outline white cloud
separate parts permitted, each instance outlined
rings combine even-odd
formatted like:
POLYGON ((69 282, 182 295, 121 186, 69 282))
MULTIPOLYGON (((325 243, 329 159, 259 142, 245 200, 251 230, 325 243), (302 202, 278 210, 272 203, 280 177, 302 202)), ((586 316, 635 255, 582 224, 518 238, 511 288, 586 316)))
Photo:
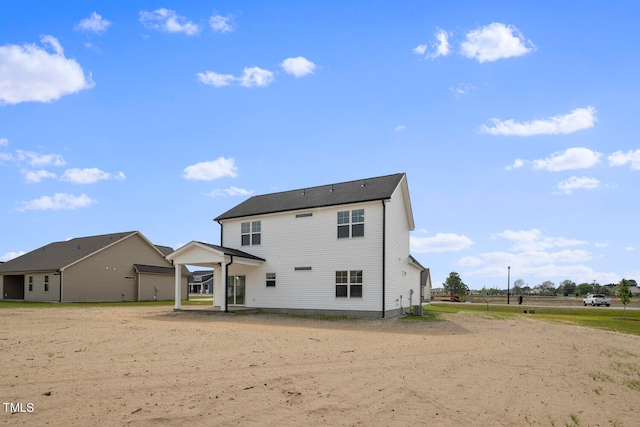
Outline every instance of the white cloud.
POLYGON ((624 248, 626 249, 624 250, 629 251, 633 251, 635 250, 633 246, 628 246, 624 248))
POLYGON ((536 229, 516 231, 507 229, 503 232, 491 236, 492 240, 500 237, 511 241, 515 244, 509 249, 513 251, 538 251, 555 247, 563 247, 584 245, 588 243, 588 242, 575 239, 568 239, 561 237, 556 237, 544 236, 540 230, 536 229))
POLYGON ((622 151, 617 151, 612 154, 608 157, 610 167, 621 166, 627 163, 630 163, 633 170, 640 170, 640 149, 636 150, 631 150, 624 154, 622 151))
POLYGON ((225 16, 219 15, 214 15, 209 18, 209 24, 213 31, 220 33, 225 33, 233 31, 232 27, 229 23, 232 17, 229 15, 225 16))
POLYGON ((246 87, 261 86, 267 86, 272 83, 275 79, 273 72, 256 67, 245 67, 242 76, 238 77, 228 74, 219 74, 214 72, 208 71, 204 73, 197 73, 198 78, 201 83, 214 86, 215 87, 224 87, 236 82, 242 86, 246 87))
POLYGON ((95 12, 93 12, 89 18, 85 18, 80 21, 76 27, 77 30, 81 31, 92 32, 96 34, 101 34, 105 32, 111 24, 111 22, 105 19, 100 15, 95 12))
POLYGON ((579 108, 574 110, 570 113, 565 115, 551 117, 543 120, 534 120, 530 122, 517 122, 512 119, 504 121, 496 118, 491 119, 494 125, 491 127, 484 125, 478 130, 482 133, 488 133, 493 135, 516 136, 548 135, 567 134, 593 127, 596 120, 596 109, 591 106, 584 108, 579 108))
POLYGON ((468 93, 471 91, 476 89, 475 85, 469 84, 460 83, 457 87, 449 87, 450 91, 457 95, 463 95, 468 93))
POLYGON ((237 168, 235 164, 235 159, 220 157, 214 161, 202 162, 189 166, 184 169, 183 178, 191 180, 203 180, 208 181, 227 176, 232 177, 237 177, 237 168))
POLYGON ((20 256, 25 254, 27 252, 21 251, 15 252, 11 251, 13 252, 9 252, 0 257, 0 261, 5 262, 9 261, 20 256))
POLYGON ((523 36, 516 27, 499 23, 494 23, 472 31, 466 34, 466 41, 461 44, 461 53, 465 56, 476 60, 481 63, 486 61, 491 62, 501 59, 525 55, 534 51, 535 47, 530 40, 525 40, 523 36))
MULTIPOLYGON (((465 272, 465 275, 493 277, 507 277, 507 266, 511 267, 512 284, 515 277, 532 276, 546 279, 555 278, 569 279, 579 282, 591 282, 595 278, 601 283, 611 283, 618 282, 621 278, 617 273, 598 272, 581 263, 591 260, 591 256, 588 252, 580 250, 574 251, 567 250, 553 253, 541 252, 525 252, 517 254, 502 252, 496 252, 480 254, 477 258, 482 263, 476 266, 481 268, 465 272)), ((465 266, 464 258, 458 261, 458 265, 465 266)))
POLYGON ((187 35, 195 35, 200 31, 200 27, 189 20, 185 17, 177 15, 175 11, 169 9, 161 8, 152 12, 146 11, 141 11, 139 15, 139 20, 145 27, 165 32, 176 33, 183 33, 187 35))
POLYGON ((568 179, 559 183, 557 188, 566 194, 571 194, 573 190, 580 189, 591 190, 600 187, 600 181, 594 178, 584 177, 579 177, 573 176, 568 179))
POLYGON ((211 197, 226 196, 247 196, 253 194, 253 191, 239 188, 232 186, 226 189, 215 189, 206 194, 211 197))
POLYGON ((6 147, 8 144, 8 139, 6 138, 0 138, 0 147, 6 147))
POLYGON ((402 131, 406 129, 406 125, 399 125, 394 128, 395 131, 402 131))
POLYGON ((216 87, 222 87, 227 86, 234 82, 237 79, 233 76, 228 74, 220 74, 209 71, 203 73, 197 73, 198 78, 202 83, 216 87))
POLYGON ((95 85, 90 76, 85 77, 83 70, 75 60, 66 58, 62 48, 56 38, 46 35, 41 37, 41 43, 48 46, 53 52, 48 51, 33 44, 0 46, 0 104, 17 104, 23 102, 52 102, 65 95, 76 93, 81 90, 91 88, 95 85))
POLYGON ((90 198, 84 194, 77 196, 61 193, 56 193, 53 197, 45 196, 29 201, 24 201, 18 202, 18 207, 15 209, 20 212, 30 210, 52 210, 67 209, 71 210, 89 206, 97 201, 90 198))
POLYGON ((514 165, 508 166, 504 169, 509 170, 510 170, 522 167, 525 163, 524 160, 520 159, 516 159, 513 164, 514 165))
POLYGON ((590 168, 598 163, 602 154, 586 148, 578 147, 568 149, 564 152, 556 152, 551 154, 548 158, 544 159, 533 160, 533 169, 544 169, 550 171, 559 171, 590 168))
POLYGON ((411 252, 417 253, 444 252, 457 251, 468 248, 473 244, 472 240, 464 235, 460 235, 453 233, 438 233, 432 237, 426 237, 410 236, 410 242, 411 252))
POLYGON ((412 52, 415 54, 423 55, 426 52, 427 46, 426 44, 422 44, 412 49, 412 52))
POLYGON ((61 155, 55 154, 40 154, 35 152, 20 150, 16 150, 14 154, 8 153, 0 153, 0 161, 9 161, 18 164, 25 162, 34 167, 40 167, 52 165, 55 166, 62 166, 66 164, 65 160, 61 155))
POLYGON ((76 168, 71 169, 67 169, 60 178, 62 181, 66 181, 78 184, 90 184, 98 181, 111 179, 122 180, 126 179, 124 172, 113 173, 109 173, 96 168, 86 168, 82 169, 76 168))
POLYGON ((290 74, 298 78, 304 76, 308 74, 312 74, 317 67, 314 63, 310 61, 305 58, 300 56, 295 58, 288 58, 283 61, 280 65, 286 73, 290 74))
POLYGON ((435 51, 428 56, 429 58, 434 59, 438 57, 450 55, 450 45, 448 41, 449 34, 446 30, 439 29, 435 34, 436 42, 432 45, 435 47, 435 51))
POLYGON ((39 182, 45 178, 56 178, 56 174, 47 171, 42 169, 34 171, 28 170, 23 171, 26 180, 30 183, 35 183, 39 182))
POLYGON ((246 87, 260 86, 263 87, 267 86, 274 81, 274 74, 270 71, 256 67, 245 67, 242 75, 239 79, 240 85, 246 87))

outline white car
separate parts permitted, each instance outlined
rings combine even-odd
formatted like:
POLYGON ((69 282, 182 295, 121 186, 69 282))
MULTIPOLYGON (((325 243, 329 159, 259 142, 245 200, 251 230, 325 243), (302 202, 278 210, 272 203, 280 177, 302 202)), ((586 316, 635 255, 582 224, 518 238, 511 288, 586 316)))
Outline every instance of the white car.
POLYGON ((611 304, 612 299, 607 297, 603 294, 588 294, 583 300, 583 304, 584 306, 589 305, 595 306, 606 305, 608 308, 611 304))

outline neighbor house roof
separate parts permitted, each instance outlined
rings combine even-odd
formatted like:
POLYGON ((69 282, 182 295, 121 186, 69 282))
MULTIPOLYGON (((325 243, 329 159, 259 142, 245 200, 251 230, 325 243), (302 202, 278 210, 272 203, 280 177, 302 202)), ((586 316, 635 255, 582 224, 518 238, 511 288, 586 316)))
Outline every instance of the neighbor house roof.
MULTIPOLYGON (((151 266, 150 265, 134 264, 134 268, 137 273, 149 273, 154 274, 175 275, 175 267, 151 266)), ((182 276, 189 276, 190 272, 183 267, 181 273, 182 276)))
POLYGON ((249 216, 322 207, 389 199, 405 175, 404 173, 396 174, 320 186, 255 196, 250 198, 215 218, 216 221, 249 216))
MULTIPOLYGON (((138 234, 146 240, 138 231, 130 231, 128 232, 116 233, 70 239, 66 241, 51 243, 0 265, 0 273, 13 272, 40 271, 50 271, 63 269, 107 247, 133 235, 138 234)), ((155 249, 162 253, 157 247, 155 249)))

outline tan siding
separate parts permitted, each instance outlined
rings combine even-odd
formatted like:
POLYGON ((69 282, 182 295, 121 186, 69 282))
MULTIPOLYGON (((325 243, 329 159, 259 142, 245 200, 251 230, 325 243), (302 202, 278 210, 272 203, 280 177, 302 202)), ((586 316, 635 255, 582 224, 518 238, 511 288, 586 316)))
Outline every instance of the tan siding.
POLYGON ((70 267, 63 272, 63 301, 107 301, 136 300, 138 295, 137 280, 126 279, 125 277, 137 277, 133 264, 141 264, 159 266, 171 266, 170 262, 164 259, 163 255, 153 248, 140 236, 136 234, 122 240, 102 251, 70 267))
MULTIPOLYGON (((168 275, 144 273, 140 273, 138 278, 140 287, 140 300, 154 300, 154 296, 156 296, 155 288, 158 287, 157 300, 173 300, 175 297, 175 275, 168 275)), ((188 281, 188 277, 183 277, 181 289, 182 299, 187 300, 188 289, 187 285, 188 281)))
POLYGON ((51 272, 39 273, 31 273, 25 274, 25 301, 59 301, 59 291, 60 275, 54 275, 55 272, 51 272), (29 276, 33 277, 33 291, 29 292, 29 276), (49 282, 49 290, 45 292, 45 276, 48 276, 49 282))

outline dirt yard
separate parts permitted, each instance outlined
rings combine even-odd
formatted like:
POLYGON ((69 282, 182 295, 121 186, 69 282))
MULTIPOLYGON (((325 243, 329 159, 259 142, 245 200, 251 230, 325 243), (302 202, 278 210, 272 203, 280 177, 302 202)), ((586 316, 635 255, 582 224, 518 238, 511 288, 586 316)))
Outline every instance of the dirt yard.
POLYGON ((270 315, 212 315, 171 311, 170 307, 53 307, 49 308, 3 308, 0 312, 0 397, 3 403, 0 425, 52 426, 267 426, 336 425, 529 426, 638 426, 640 418, 640 337, 536 320, 532 317, 492 318, 485 314, 448 314, 444 323, 407 323, 396 320, 331 321, 270 315))

